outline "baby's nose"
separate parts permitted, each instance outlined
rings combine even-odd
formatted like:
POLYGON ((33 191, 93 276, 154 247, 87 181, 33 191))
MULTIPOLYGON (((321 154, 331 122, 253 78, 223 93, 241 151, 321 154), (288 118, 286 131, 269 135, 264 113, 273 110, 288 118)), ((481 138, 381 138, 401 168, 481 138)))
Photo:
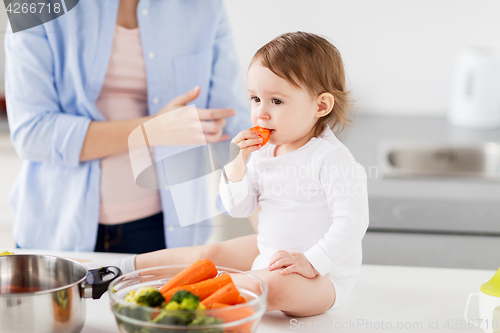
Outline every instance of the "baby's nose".
POLYGON ((261 106, 257 111, 257 115, 258 119, 262 119, 266 120, 270 119, 270 115, 265 107, 261 106))

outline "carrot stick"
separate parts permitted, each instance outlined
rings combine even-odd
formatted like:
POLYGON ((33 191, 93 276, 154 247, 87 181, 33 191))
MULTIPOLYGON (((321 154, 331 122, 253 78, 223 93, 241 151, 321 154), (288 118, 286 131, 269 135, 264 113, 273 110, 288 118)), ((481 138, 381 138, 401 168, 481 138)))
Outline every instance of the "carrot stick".
POLYGON ((230 307, 231 305, 215 302, 213 304, 212 302, 209 309, 216 309, 221 308, 230 307))
POLYGON ((238 302, 234 304, 239 304, 246 303, 247 301, 244 297, 240 295, 238 302))
POLYGON ((220 288, 230 283, 232 283, 232 279, 228 273, 224 273, 214 278, 209 279, 193 284, 177 287, 170 290, 163 294, 166 303, 168 303, 172 297, 177 291, 184 290, 188 291, 195 295, 199 296, 201 301, 205 299, 220 288))
POLYGON ((160 288, 160 292, 163 294, 172 289, 178 287, 185 285, 193 284, 201 281, 215 277, 218 273, 216 268, 214 264, 208 259, 204 259, 194 263, 176 275, 168 281, 160 288))
POLYGON ((240 298, 240 294, 234 283, 230 282, 232 283, 227 284, 216 291, 204 300, 200 302, 208 308, 210 308, 212 303, 220 303, 232 305, 236 304, 240 298))
POLYGON ((270 140, 271 132, 271 130, 269 129, 263 128, 259 126, 256 126, 249 129, 249 130, 254 132, 258 134, 263 140, 264 141, 260 144, 263 146, 270 140))
MULTIPOLYGON (((219 303, 213 303, 211 309, 224 308, 224 311, 217 311, 208 315, 224 320, 223 321, 224 323, 228 323, 236 321, 252 316, 254 312, 252 308, 248 306, 237 309, 231 309, 229 305, 227 308, 219 303)), ((254 320, 234 327, 229 327, 228 331, 234 332, 245 333, 251 333, 254 320)))

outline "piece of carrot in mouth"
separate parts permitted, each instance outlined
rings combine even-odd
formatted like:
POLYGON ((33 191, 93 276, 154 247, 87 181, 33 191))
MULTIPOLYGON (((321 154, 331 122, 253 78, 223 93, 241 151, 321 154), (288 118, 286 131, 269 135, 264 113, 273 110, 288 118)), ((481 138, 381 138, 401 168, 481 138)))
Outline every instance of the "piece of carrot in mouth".
POLYGON ((263 146, 269 141, 271 133, 271 130, 269 129, 263 128, 259 126, 254 126, 256 127, 250 128, 250 131, 252 131, 258 134, 263 140, 262 144, 261 145, 263 146))

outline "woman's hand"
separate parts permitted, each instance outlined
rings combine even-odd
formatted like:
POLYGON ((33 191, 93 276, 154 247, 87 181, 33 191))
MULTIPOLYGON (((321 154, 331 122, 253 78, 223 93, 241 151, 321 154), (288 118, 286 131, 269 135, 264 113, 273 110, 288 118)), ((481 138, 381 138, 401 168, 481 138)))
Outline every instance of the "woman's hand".
POLYGON ((280 274, 285 275, 293 273, 296 273, 303 276, 307 278, 313 278, 320 274, 314 269, 314 268, 303 254, 298 252, 289 252, 281 250, 275 253, 272 257, 269 266, 269 270, 274 270, 282 267, 286 267, 285 269, 281 270, 280 274))
POLYGON ((226 177, 229 181, 234 182, 238 182, 242 180, 244 176, 246 164, 249 157, 252 152, 258 150, 262 147, 262 138, 256 133, 252 131, 248 130, 244 130, 236 135, 231 142, 239 147, 239 152, 236 158, 235 158, 229 163, 224 167, 226 177))
POLYGON ((201 88, 197 87, 190 91, 175 98, 159 111, 156 115, 132 119, 116 121, 92 121, 89 126, 80 155, 80 161, 86 161, 105 157, 129 151, 134 148, 144 146, 144 135, 142 131, 146 131, 149 146, 198 145, 213 142, 227 140, 228 136, 221 133, 226 123, 224 118, 237 114, 234 109, 200 109, 190 108, 178 110, 196 98, 199 94, 201 88))
POLYGON ((196 112, 183 112, 184 110, 175 111, 185 106, 190 102, 197 98, 200 92, 200 87, 198 86, 188 92, 173 99, 156 114, 150 117, 145 126, 148 136, 150 146, 156 146, 167 145, 171 146, 180 145, 194 145, 228 140, 230 136, 221 134, 226 123, 225 118, 236 115, 235 109, 206 109, 196 108, 196 112))

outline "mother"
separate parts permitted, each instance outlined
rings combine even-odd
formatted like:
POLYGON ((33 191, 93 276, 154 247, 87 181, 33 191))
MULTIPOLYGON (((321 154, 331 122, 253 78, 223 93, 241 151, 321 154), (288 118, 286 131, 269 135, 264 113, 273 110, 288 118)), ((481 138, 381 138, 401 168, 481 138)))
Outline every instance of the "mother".
MULTIPOLYGON (((19 247, 59 250, 102 251, 141 253, 168 247, 190 246, 204 243, 210 232, 208 220, 189 228, 180 228, 170 191, 145 189, 135 186, 128 155, 127 138, 133 129, 156 116, 193 102, 199 108, 198 113, 208 143, 225 140, 250 126, 247 108, 241 99, 237 64, 229 24, 220 0, 140 0, 84 0, 62 17, 22 32, 6 34, 6 95, 11 138, 17 152, 24 161, 10 198, 15 215, 14 237, 19 247)), ((164 126, 163 144, 174 153, 177 145, 192 144, 194 121, 172 118, 164 126)))

